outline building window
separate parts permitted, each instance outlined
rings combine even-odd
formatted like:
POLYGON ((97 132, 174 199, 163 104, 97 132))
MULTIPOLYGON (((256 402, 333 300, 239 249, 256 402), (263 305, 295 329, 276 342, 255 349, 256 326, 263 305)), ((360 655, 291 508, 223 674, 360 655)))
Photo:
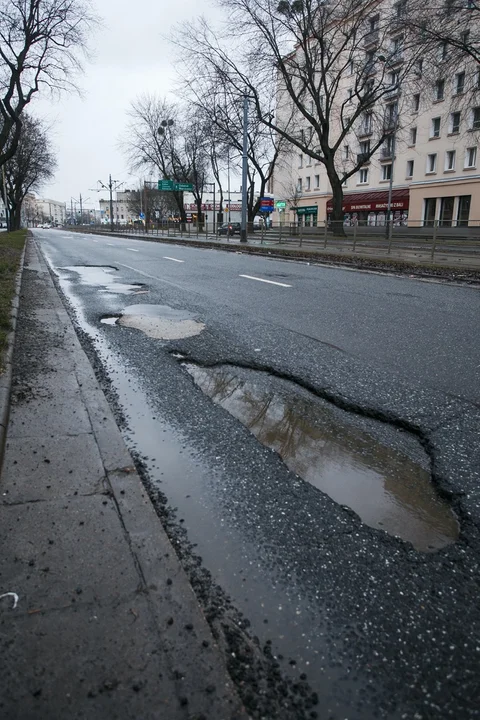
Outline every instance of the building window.
POLYGON ((414 164, 414 160, 408 160, 407 163, 406 177, 410 178, 413 176, 414 164))
POLYGON ((349 146, 347 145, 346 144, 343 148, 343 158, 344 160, 348 160, 349 158, 349 146))
POLYGON ((419 59, 415 64, 415 72, 418 77, 421 77, 423 72, 423 59, 419 59))
POLYGON ((463 32, 460 35, 460 42, 461 42, 463 46, 467 46, 469 43, 469 37, 470 33, 468 30, 463 32))
POLYGON ((449 43, 443 42, 439 45, 437 52, 437 59, 440 61, 445 60, 447 56, 448 44, 449 43))
POLYGON ((407 5, 406 0, 402 0, 402 1, 395 4, 394 7, 395 13, 397 18, 403 17, 406 13, 406 7, 407 5))
POLYGON ((316 189, 318 189, 320 185, 320 175, 318 174, 317 173, 314 177, 315 190, 316 189))
POLYGON ((465 82, 465 72, 463 71, 461 72, 456 74, 455 77, 455 94, 460 94, 464 92, 465 82))
POLYGON ((349 63, 349 75, 353 75, 354 73, 354 63, 352 59, 349 63))
POLYGON ((450 150, 445 153, 445 169, 446 171, 450 171, 455 169, 455 163, 456 151, 454 150, 450 150))
POLYGON ((312 165, 312 160, 311 156, 307 156, 306 161, 306 166, 309 167, 312 165))
POLYGON ((359 182, 360 184, 364 184, 368 183, 368 168, 361 168, 359 172, 359 182))
POLYGON ((297 185, 297 191, 298 193, 302 193, 302 179, 300 178, 298 178, 297 185))
POLYGON ((437 80, 435 88, 435 98, 438 102, 439 101, 444 99, 445 79, 440 79, 442 80, 437 80))
POLYGON ((376 31, 379 27, 379 16, 378 14, 374 16, 369 18, 369 31, 372 32, 376 31))
POLYGON ((427 168, 426 172, 429 173, 435 173, 436 171, 437 155, 436 153, 432 154, 428 154, 427 157, 427 168))
POLYGON ((413 110, 414 112, 418 112, 419 111, 420 103, 420 94, 418 93, 413 95, 413 100, 412 98, 413 106, 413 110))
POLYGON ((368 156, 370 153, 370 140, 366 140, 359 143, 360 150, 360 154, 362 154, 368 156))
POLYGON ((480 107, 477 107, 472 109, 472 130, 479 130, 480 128, 480 107))
POLYGON ((351 104, 353 96, 354 91, 353 88, 349 88, 348 91, 347 100, 347 104, 351 104))
POLYGON ((410 133, 409 144, 410 146, 414 146, 416 144, 417 136, 417 129, 418 128, 414 127, 410 129, 410 133))
POLYGON ((430 138, 436 138, 440 137, 440 130, 441 118, 437 117, 432 119, 430 134, 430 138))
POLYGON ((461 113, 459 112, 453 112, 450 116, 450 133, 453 134, 457 134, 459 133, 460 125, 461 113))
POLYGON ((389 73, 388 78, 388 85, 392 87, 393 88, 398 85, 399 81, 399 72, 397 71, 393 71, 389 73))
POLYGON ((305 179, 305 191, 310 191, 310 176, 307 176, 305 179))
POLYGON ((467 148, 465 158, 465 168, 475 168, 476 166, 477 148, 475 147, 469 147, 471 148, 467 148))
POLYGON ((298 166, 299 168, 303 168, 303 154, 299 154, 299 166, 298 166))
POLYGON ((382 180, 390 180, 392 177, 392 164, 390 163, 388 164, 384 164, 382 167, 382 180))

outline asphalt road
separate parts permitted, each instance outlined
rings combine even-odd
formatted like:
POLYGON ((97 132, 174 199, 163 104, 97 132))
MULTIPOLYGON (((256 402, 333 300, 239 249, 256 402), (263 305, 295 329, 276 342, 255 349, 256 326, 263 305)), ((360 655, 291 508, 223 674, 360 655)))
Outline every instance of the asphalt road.
MULTIPOLYGON (((478 524, 480 520, 478 443, 480 384, 478 325, 480 294, 476 289, 263 258, 126 239, 37 230, 35 234, 76 317, 87 350, 101 376, 128 443, 143 471, 146 484, 165 495, 167 527, 185 563, 205 568, 243 616, 253 636, 279 659, 283 672, 297 679, 305 674, 312 690, 319 694, 319 705, 286 711, 284 717, 365 718, 473 718, 479 716, 478 524), (357 515, 290 471, 275 452, 263 445, 230 413, 215 404, 194 383, 180 361, 187 359, 195 367, 222 364, 239 377, 253 367, 255 390, 285 398, 295 395, 315 414, 318 397, 334 402, 330 423, 343 438, 346 421, 375 438, 380 445, 432 471, 434 485, 455 510, 462 530, 458 541, 436 552, 418 552, 407 542, 360 522, 357 515), (167 306, 205 324, 204 330, 192 337, 163 341, 139 329, 100 322, 138 304, 167 306), (74 266, 116 267, 102 279, 74 266)), ((213 615, 223 612, 219 599, 213 615)))

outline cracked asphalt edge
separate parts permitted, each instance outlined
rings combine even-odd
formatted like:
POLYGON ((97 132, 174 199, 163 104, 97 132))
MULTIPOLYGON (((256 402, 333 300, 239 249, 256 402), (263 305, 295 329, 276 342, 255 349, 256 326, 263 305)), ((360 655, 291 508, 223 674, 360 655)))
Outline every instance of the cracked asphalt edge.
POLYGON ((26 249, 28 240, 30 233, 27 233, 23 250, 20 259, 19 266, 15 278, 14 295, 12 300, 10 318, 11 329, 7 336, 7 346, 2 358, 5 369, 0 376, 0 470, 3 464, 4 454, 10 410, 12 381, 13 377, 13 355, 15 342, 18 312, 26 249))
MULTIPOLYGON (((225 668, 243 705, 243 710, 229 716, 228 720, 245 720, 250 717, 259 720, 313 720, 319 716, 315 708, 320 700, 306 680, 295 681, 283 675, 268 643, 262 647, 258 639, 248 633, 249 621, 233 605, 223 589, 214 582, 210 572, 204 567, 185 531, 178 523, 175 509, 170 507, 167 498, 151 483, 142 458, 137 454, 129 452, 121 433, 123 414, 91 340, 77 324, 75 312, 62 292, 55 274, 38 244, 31 239, 53 282, 64 315, 68 318, 73 342, 77 345, 79 362, 76 373, 105 469, 110 492, 115 502, 125 531, 133 540, 132 551, 136 557, 147 588, 154 584, 156 564, 158 563, 160 540, 169 545, 170 557, 162 552, 162 562, 166 557, 172 565, 172 576, 182 578, 183 590, 201 613, 213 646, 219 653, 219 660, 225 668), (146 513, 154 513, 158 530, 156 538, 145 533, 145 517, 146 513), (130 497, 134 481, 135 498, 130 497)), ((190 659, 189 666, 198 669, 205 658, 190 659)))

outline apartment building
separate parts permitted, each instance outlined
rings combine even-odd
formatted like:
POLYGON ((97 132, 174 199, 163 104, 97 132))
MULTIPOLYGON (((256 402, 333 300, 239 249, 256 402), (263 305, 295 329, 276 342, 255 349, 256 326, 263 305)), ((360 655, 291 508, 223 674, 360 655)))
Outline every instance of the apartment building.
MULTIPOLYGON (((386 225, 389 188, 392 182, 391 209, 395 224, 413 226, 433 225, 452 226, 480 225, 480 161, 478 157, 480 136, 480 75, 477 64, 465 58, 453 66, 448 45, 439 42, 431 58, 415 62, 410 75, 399 80, 398 68, 405 59, 402 22, 394 23, 389 34, 384 34, 381 47, 375 25, 385 3, 378 3, 372 12, 370 31, 365 37, 361 51, 375 73, 375 64, 383 60, 382 53, 394 58, 383 71, 387 90, 382 98, 382 115, 394 130, 370 158, 370 149, 375 146, 377 129, 370 113, 365 113, 363 119, 346 138, 337 155, 337 167, 349 168, 349 163, 366 161, 344 184, 344 225, 359 223, 374 226, 386 225)), ((279 159, 274 177, 273 190, 276 201, 286 201, 286 207, 282 214, 275 213, 274 220, 309 225, 322 224, 332 211, 332 192, 324 166, 293 147, 288 147, 279 159)), ((336 102, 343 112, 354 99, 352 88, 355 84, 355 67, 351 62, 340 79, 336 102)), ((285 114, 292 111, 283 104, 280 111, 285 114)), ((299 132, 304 132, 302 124, 303 120, 299 118, 299 132)), ((460 27, 458 33, 468 33, 468 29, 460 27)), ((332 117, 337 117, 336 108, 332 107, 332 117)), ((403 2, 398 4, 403 12, 406 6, 403 2)))

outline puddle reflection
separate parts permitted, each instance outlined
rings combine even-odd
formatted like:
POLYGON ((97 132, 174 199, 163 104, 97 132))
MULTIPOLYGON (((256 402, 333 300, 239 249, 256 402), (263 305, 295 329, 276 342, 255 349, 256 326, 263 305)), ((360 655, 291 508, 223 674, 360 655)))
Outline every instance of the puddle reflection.
POLYGON ((330 496, 334 501, 352 508, 367 525, 384 530, 411 542, 418 550, 431 551, 450 544, 458 538, 459 528, 455 515, 447 504, 436 492, 429 473, 406 455, 380 443, 369 434, 349 423, 346 417, 343 423, 326 404, 313 398, 311 402, 296 393, 293 384, 287 383, 291 388, 291 396, 274 390, 276 379, 270 377, 268 389, 256 383, 253 370, 251 381, 239 376, 230 368, 202 368, 186 363, 186 368, 200 388, 215 402, 226 409, 252 432, 262 444, 275 450, 292 471, 330 496))

